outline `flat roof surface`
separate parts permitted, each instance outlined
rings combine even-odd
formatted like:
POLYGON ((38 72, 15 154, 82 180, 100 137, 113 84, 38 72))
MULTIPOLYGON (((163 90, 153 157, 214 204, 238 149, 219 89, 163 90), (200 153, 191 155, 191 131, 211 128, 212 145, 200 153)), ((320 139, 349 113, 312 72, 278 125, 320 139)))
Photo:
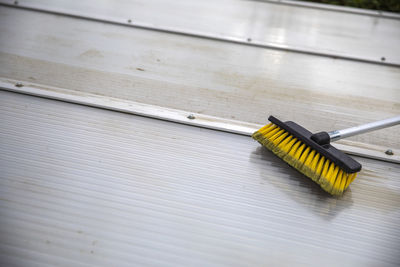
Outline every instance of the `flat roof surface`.
POLYGON ((293 120, 313 131, 340 129, 400 114, 399 15, 284 1, 178 1, 144 0, 56 1, 0 0, 0 237, 0 265, 11 266, 335 266, 398 266, 400 259, 400 165, 386 161, 400 161, 400 126, 352 138, 337 144, 338 148, 366 157, 356 157, 364 166, 358 177, 342 197, 333 198, 247 136, 272 114, 283 120, 293 120), (390 156, 384 153, 389 147, 396 155, 390 156))
MULTIPOLYGON (((73 91, 88 92, 107 97, 111 97, 159 106, 252 123, 265 124, 268 116, 273 114, 284 120, 293 120, 312 131, 335 130, 390 117, 400 114, 400 67, 368 63, 251 46, 119 25, 10 7, 0 6, 0 65, 0 77, 37 85, 53 86, 73 91)), ((364 146, 369 144, 381 146, 381 150, 400 148, 400 131, 392 128, 350 138, 364 146)), ((400 26, 395 29, 400 32, 400 26)))
POLYGON ((70 266, 121 266, 144 265, 247 266, 251 265, 310 266, 357 266, 373 265, 396 266, 400 256, 399 237, 400 165, 361 158, 356 158, 365 166, 362 172, 342 198, 334 198, 323 192, 317 185, 288 166, 249 137, 56 101, 1 91, 0 96, 0 232, 0 262, 5 266, 43 266, 47 265, 70 266))

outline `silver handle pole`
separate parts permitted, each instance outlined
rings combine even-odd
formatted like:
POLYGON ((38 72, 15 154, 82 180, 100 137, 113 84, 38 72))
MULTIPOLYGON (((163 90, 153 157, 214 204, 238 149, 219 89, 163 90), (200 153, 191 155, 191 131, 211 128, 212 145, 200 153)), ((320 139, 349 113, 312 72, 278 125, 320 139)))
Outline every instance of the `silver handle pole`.
POLYGON ((369 123, 362 125, 349 128, 341 130, 332 131, 328 133, 331 139, 331 141, 335 141, 352 136, 372 131, 400 124, 400 116, 395 117, 379 121, 369 123))

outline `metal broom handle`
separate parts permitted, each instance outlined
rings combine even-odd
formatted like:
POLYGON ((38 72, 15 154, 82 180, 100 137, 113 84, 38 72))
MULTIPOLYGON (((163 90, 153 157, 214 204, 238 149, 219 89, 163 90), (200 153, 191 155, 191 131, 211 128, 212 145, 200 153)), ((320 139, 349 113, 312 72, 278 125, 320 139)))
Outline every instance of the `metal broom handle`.
POLYGON ((335 141, 352 136, 372 131, 400 124, 400 116, 396 116, 396 117, 369 123, 345 129, 332 131, 328 133, 330 137, 331 141, 335 141))

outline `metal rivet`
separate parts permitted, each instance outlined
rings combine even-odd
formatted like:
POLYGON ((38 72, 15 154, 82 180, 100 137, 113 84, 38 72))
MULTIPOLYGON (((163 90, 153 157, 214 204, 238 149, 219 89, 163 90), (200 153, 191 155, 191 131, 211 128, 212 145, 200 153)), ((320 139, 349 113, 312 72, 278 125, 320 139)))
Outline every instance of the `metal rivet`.
POLYGON ((17 87, 21 87, 25 86, 21 83, 19 82, 14 85, 17 87))
POLYGON ((186 117, 191 120, 195 119, 195 116, 192 114, 191 114, 188 116, 186 117))
POLYGON ((127 22, 130 23, 133 21, 130 19, 129 18, 127 22))
POLYGON ((247 41, 250 42, 253 40, 251 38, 247 38, 247 41))
POLYGON ((390 155, 394 155, 393 151, 390 149, 389 149, 385 151, 385 154, 390 155))
POLYGON ((381 61, 385 61, 387 59, 385 57, 381 57, 381 61))
POLYGON ((14 1, 14 5, 18 5, 19 4, 18 1, 14 1))

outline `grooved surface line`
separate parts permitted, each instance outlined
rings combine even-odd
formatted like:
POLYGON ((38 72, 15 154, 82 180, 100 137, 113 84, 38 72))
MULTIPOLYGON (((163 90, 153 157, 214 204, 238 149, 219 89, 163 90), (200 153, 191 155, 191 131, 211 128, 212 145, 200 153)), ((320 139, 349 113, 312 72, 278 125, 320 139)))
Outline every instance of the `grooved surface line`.
POLYGON ((358 158, 365 168, 342 198, 336 199, 327 195, 317 186, 285 164, 248 137, 188 126, 83 106, 0 91, 0 266, 278 266, 395 266, 399 264, 400 246, 400 190, 400 165, 358 158))

